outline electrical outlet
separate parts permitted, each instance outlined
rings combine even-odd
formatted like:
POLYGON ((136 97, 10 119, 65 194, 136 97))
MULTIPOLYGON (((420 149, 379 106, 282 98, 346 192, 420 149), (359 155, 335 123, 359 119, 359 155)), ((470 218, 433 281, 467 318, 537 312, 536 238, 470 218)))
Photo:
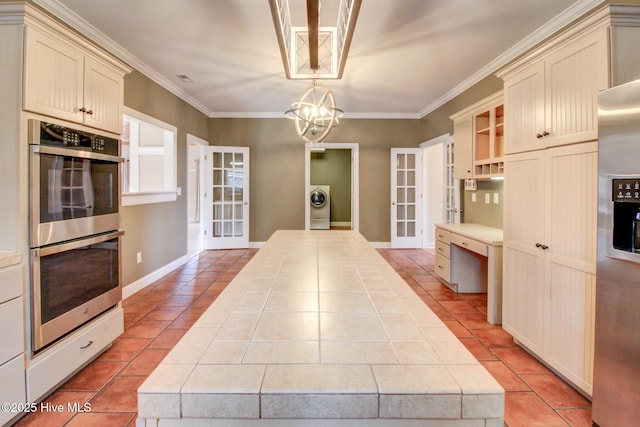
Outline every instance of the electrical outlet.
POLYGON ((490 204, 490 193, 485 193, 485 204, 490 204))
POLYGON ((477 193, 473 192, 471 195, 471 200, 473 203, 477 202, 477 193))
POLYGON ((136 257, 137 262, 139 265, 142 261, 142 256, 141 252, 137 252, 136 257))
POLYGON ((499 204, 499 193, 493 193, 493 203, 495 204, 499 204))

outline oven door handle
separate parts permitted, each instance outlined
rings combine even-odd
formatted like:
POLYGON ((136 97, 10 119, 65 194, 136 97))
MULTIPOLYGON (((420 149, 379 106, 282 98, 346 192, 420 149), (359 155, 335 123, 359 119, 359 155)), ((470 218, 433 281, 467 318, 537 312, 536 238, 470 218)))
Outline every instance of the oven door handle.
POLYGON ((41 257, 53 254, 75 249, 111 240, 117 237, 124 235, 124 230, 120 230, 114 232, 93 236, 85 239, 77 240, 65 243, 52 245, 50 246, 34 249, 33 252, 35 258, 41 257))
POLYGON ((91 152, 87 151, 45 146, 39 145, 33 145, 33 152, 38 153, 62 156, 81 158, 83 159, 100 160, 118 163, 124 162, 124 159, 121 157, 91 152))

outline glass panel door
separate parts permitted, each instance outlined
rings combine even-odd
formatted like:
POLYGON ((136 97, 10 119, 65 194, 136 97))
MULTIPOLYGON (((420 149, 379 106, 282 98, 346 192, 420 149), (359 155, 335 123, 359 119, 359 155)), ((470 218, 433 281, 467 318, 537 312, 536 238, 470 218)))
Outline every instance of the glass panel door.
POLYGON ((249 246, 248 226, 249 202, 248 192, 249 184, 249 148, 243 147, 208 147, 206 159, 207 169, 207 190, 205 194, 205 200, 207 200, 207 222, 205 244, 206 249, 212 249, 245 248, 249 246))
POLYGON ((392 248, 417 248, 422 247, 422 180, 422 166, 421 149, 391 149, 391 244, 392 248))
POLYGON ((460 211, 459 207, 460 199, 460 181, 454 178, 454 159, 453 138, 451 138, 444 144, 445 178, 445 223, 460 223, 460 211))

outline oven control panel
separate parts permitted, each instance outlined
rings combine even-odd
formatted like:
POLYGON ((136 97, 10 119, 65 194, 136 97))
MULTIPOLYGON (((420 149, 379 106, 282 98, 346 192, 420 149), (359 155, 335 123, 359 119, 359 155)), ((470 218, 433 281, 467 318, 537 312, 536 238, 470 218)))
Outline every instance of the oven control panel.
POLYGON ((46 122, 34 120, 29 130, 35 135, 30 136, 30 143, 51 146, 61 147, 93 152, 115 156, 119 156, 119 146, 120 142, 118 139, 94 133, 84 131, 46 122))
POLYGON ((635 178, 613 179, 612 192, 612 200, 615 202, 640 202, 640 177, 633 177, 635 178))

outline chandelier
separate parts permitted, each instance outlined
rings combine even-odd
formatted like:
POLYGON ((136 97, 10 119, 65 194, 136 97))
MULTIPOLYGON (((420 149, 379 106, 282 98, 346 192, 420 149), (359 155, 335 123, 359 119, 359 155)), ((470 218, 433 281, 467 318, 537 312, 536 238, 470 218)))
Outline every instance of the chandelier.
POLYGON ((292 103, 290 109, 285 112, 285 117, 294 120, 297 133, 305 142, 320 142, 328 135, 332 128, 339 124, 339 120, 344 114, 343 110, 337 108, 334 96, 330 89, 324 86, 319 85, 314 81, 312 87, 307 90, 302 96, 299 101, 292 103))

